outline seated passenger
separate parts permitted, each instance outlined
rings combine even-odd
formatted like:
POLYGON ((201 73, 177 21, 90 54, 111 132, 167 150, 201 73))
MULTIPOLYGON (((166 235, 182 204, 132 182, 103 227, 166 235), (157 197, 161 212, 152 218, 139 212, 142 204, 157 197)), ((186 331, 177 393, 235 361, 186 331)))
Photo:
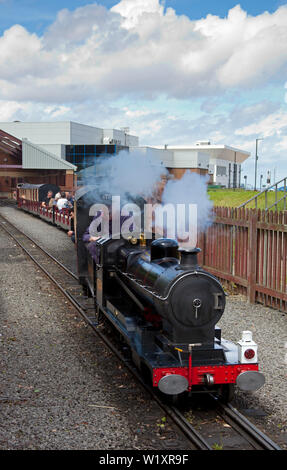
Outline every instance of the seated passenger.
POLYGON ((75 243, 75 239, 74 224, 74 211, 72 210, 70 210, 71 226, 71 231, 70 229, 67 233, 68 237, 70 237, 73 243, 75 243))
POLYGON ((66 197, 67 201, 68 199, 68 205, 71 209, 74 205, 74 199, 71 193, 70 192, 67 192, 65 193, 66 197))
POLYGON ((52 191, 48 191, 47 196, 41 204, 42 207, 48 207, 49 205, 50 199, 52 198, 53 194, 53 192, 52 191))
POLYGON ((57 207, 59 211, 60 209, 60 212, 63 208, 67 208, 68 206, 68 201, 66 197, 65 192, 61 192, 61 197, 59 198, 57 202, 57 207))
POLYGON ((55 196, 55 197, 53 201, 53 206, 57 206, 57 203, 58 201, 61 197, 61 193, 57 193, 55 196))

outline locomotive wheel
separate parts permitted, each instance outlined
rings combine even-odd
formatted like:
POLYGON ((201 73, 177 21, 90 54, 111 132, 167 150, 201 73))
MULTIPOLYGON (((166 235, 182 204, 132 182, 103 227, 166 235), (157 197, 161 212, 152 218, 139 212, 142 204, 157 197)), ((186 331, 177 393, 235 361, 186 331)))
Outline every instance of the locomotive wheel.
POLYGON ((219 396, 220 400, 224 403, 228 403, 232 401, 234 397, 235 391, 235 385, 233 384, 224 384, 223 386, 222 384, 219 390, 219 396))

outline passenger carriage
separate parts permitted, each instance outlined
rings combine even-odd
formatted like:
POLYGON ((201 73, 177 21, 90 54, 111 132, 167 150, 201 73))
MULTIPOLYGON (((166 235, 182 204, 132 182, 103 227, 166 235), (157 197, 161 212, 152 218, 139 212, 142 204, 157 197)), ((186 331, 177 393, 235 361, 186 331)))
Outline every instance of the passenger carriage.
POLYGON ((59 186, 52 184, 40 184, 20 183, 17 188, 17 203, 19 208, 40 217, 40 218, 61 228, 67 231, 71 230, 71 218, 69 209, 63 209, 59 211, 56 206, 42 206, 42 203, 45 199, 49 191, 52 191, 54 198, 57 193, 61 191, 59 186))

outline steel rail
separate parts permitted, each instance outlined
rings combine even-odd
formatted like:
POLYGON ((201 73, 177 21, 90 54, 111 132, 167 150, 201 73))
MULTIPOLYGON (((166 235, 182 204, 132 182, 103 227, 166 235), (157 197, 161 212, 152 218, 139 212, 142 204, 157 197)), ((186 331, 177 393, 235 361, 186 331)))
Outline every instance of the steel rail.
MULTIPOLYGON (((261 431, 251 422, 229 403, 227 404, 221 403, 218 399, 217 405, 219 413, 226 421, 230 425, 246 439, 253 447, 257 449, 272 450, 282 450, 278 444, 277 444, 261 431)), ((212 398, 216 399, 215 397, 212 398)))
MULTIPOLYGON (((58 260, 40 245, 32 238, 28 235, 26 234, 12 223, 4 216, 0 213, 0 218, 2 218, 5 222, 9 224, 15 229, 24 237, 26 238, 38 248, 53 261, 69 274, 75 279, 78 280, 78 276, 75 274, 58 260)), ((10 235, 12 236, 11 232, 10 235)))

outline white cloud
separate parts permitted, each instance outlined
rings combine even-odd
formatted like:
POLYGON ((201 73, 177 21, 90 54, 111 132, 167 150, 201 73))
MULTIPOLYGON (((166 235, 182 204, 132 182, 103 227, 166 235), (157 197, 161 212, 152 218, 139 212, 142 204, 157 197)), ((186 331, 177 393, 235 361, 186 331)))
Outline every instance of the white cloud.
POLYGON ((7 80, 7 83, 15 83, 19 77, 27 77, 29 76, 34 79, 46 75, 52 65, 55 70, 55 64, 53 64, 53 57, 43 49, 41 39, 35 34, 31 34, 23 27, 19 25, 16 25, 5 31, 2 37, 0 37, 0 80, 7 80))
POLYGON ((19 103, 15 101, 0 101, 0 120, 3 121, 10 121, 14 120, 15 116, 19 115, 25 108, 25 105, 19 103))
POLYGON ((130 118, 136 118, 149 115, 151 113, 147 110, 140 109, 134 110, 132 110, 127 107, 124 107, 123 109, 125 113, 126 116, 130 118))
POLYGON ((71 12, 67 10, 60 11, 55 21, 42 37, 30 33, 20 25, 16 25, 6 31, 0 39, 0 98, 10 100, 18 99, 50 101, 60 103, 64 100, 77 101, 100 98, 113 99, 124 96, 143 97, 151 99, 163 94, 169 97, 181 98, 224 94, 226 89, 263 85, 273 79, 280 79, 287 70, 287 6, 280 7, 274 14, 265 13, 255 17, 249 16, 238 5, 230 10, 226 19, 211 15, 195 22, 184 16, 177 16, 174 10, 170 8, 164 13, 163 5, 157 0, 123 0, 110 10, 96 4, 87 5, 71 12))
MULTIPOLYGON (((280 151, 284 151, 286 156, 287 146, 287 135, 284 135, 279 141, 275 143, 275 150, 280 151)), ((286 158, 285 159, 286 161, 286 158)))
POLYGON ((6 30, 0 38, 0 121, 15 120, 74 120, 101 127, 130 127, 132 133, 139 135, 141 144, 191 144, 198 140, 210 139, 215 143, 225 143, 253 152, 255 137, 264 136, 264 158, 267 165, 275 159, 284 163, 287 131, 286 104, 272 101, 266 90, 266 98, 232 107, 228 100, 231 94, 244 96, 244 90, 261 88, 273 82, 282 83, 282 90, 287 77, 287 6, 283 6, 271 14, 267 12, 257 16, 249 16, 239 5, 230 10, 226 19, 213 15, 194 21, 183 15, 179 16, 171 7, 164 11, 162 0, 123 0, 110 10, 95 3, 71 11, 63 9, 42 36, 30 32, 18 24, 6 30), (196 105, 193 110, 194 98, 200 110, 196 119, 196 105), (180 112, 180 100, 185 107, 180 112))
POLYGON ((71 108, 66 106, 46 106, 48 107, 44 108, 44 112, 48 115, 53 119, 61 117, 66 115, 71 112, 71 108))
POLYGON ((135 27, 146 20, 148 15, 156 15, 163 16, 164 8, 158 0, 122 0, 112 8, 111 7, 111 11, 118 13, 124 18, 123 26, 128 29, 135 27))
POLYGON ((287 112, 284 110, 280 110, 276 112, 271 114, 270 114, 263 118, 249 125, 242 128, 237 129, 235 132, 236 135, 249 136, 253 135, 254 136, 259 135, 262 137, 271 137, 275 135, 280 136, 283 130, 287 128, 287 112))

